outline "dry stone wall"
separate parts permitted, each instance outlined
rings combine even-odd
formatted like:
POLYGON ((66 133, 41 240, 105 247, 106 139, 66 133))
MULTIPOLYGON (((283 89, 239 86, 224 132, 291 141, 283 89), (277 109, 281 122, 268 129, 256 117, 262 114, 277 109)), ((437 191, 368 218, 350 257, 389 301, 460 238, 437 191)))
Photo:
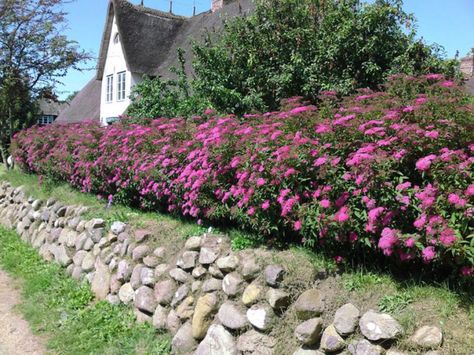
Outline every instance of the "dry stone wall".
MULTIPOLYGON (((286 276, 285 268, 276 264, 261 262, 252 251, 232 252, 227 236, 208 234, 189 238, 178 252, 171 253, 168 248, 151 244, 152 231, 132 230, 126 223, 114 222, 109 229, 103 219, 83 219, 86 208, 81 206, 67 206, 54 200, 42 201, 27 197, 22 188, 14 188, 4 182, 0 186, 0 222, 6 226, 15 229, 22 239, 36 248, 44 259, 62 265, 73 278, 89 282, 98 299, 104 299, 114 304, 123 303, 132 306, 139 322, 151 322, 157 329, 166 329, 173 335, 172 350, 174 354, 220 355, 231 354, 276 354, 275 345, 279 341, 272 331, 290 308, 296 316, 296 324, 289 334, 301 344, 294 351, 294 355, 339 354, 404 354, 389 347, 404 331, 399 323, 389 315, 369 310, 362 315, 356 305, 346 304, 337 310, 328 325, 321 316, 325 311, 325 296, 316 288, 300 291, 280 287, 286 276)), ((442 341, 442 333, 438 328, 427 326, 419 329, 410 339, 420 349, 437 349, 442 341)))

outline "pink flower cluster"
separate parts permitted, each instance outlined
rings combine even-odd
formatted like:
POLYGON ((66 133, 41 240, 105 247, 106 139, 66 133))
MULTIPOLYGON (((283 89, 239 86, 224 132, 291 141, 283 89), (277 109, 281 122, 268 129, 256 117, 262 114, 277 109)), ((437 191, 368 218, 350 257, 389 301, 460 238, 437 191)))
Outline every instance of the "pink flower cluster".
POLYGON ((66 181, 83 191, 113 197, 113 201, 150 209, 161 210, 201 219, 233 221, 265 235, 298 237, 308 243, 333 250, 338 259, 364 248, 404 262, 445 263, 453 265, 465 275, 471 275, 474 255, 473 244, 474 185, 473 181, 474 149, 469 134, 459 117, 473 117, 473 111, 464 104, 458 86, 445 83, 443 76, 432 75, 422 78, 405 80, 396 77, 393 85, 423 87, 423 94, 407 97, 389 88, 386 92, 368 93, 347 98, 337 108, 322 101, 318 108, 290 98, 284 111, 248 115, 242 120, 233 116, 216 116, 210 109, 204 117, 195 117, 191 120, 158 118, 147 125, 132 124, 126 119, 104 129, 93 123, 35 127, 17 134, 13 143, 13 155, 23 169, 53 179, 66 181))

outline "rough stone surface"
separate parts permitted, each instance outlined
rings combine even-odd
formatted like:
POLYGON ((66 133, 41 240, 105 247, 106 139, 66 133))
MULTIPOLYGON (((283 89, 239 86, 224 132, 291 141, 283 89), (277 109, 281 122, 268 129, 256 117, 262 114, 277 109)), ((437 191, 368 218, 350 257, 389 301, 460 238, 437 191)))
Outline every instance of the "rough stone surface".
POLYGON ((144 266, 141 264, 137 264, 133 269, 130 279, 130 282, 133 288, 136 289, 141 286, 141 270, 144 266))
MULTIPOLYGON (((325 353, 318 350, 310 349, 312 348, 307 348, 303 346, 295 351, 293 354, 294 355, 325 355, 325 353)), ((341 355, 345 355, 347 354, 341 353, 341 355)))
POLYGON ((339 335, 334 326, 334 325, 330 324, 324 331, 321 338, 321 343, 320 348, 326 352, 335 352, 344 349, 346 344, 343 338, 339 335))
POLYGON ((203 292, 212 292, 222 290, 222 280, 212 278, 203 282, 202 289, 203 292))
POLYGON ((171 309, 167 317, 167 329, 171 332, 169 333, 174 334, 177 332, 181 325, 181 321, 177 315, 175 310, 171 309))
POLYGON ((197 267, 193 269, 192 274, 193 277, 197 279, 201 278, 203 276, 206 274, 206 270, 205 268, 201 266, 197 266, 197 267))
POLYGON ((391 316, 387 314, 379 313, 372 310, 369 310, 362 316, 359 322, 360 329, 363 335, 368 339, 372 341, 387 340, 395 339, 396 338, 403 334, 403 330, 400 324, 391 316))
POLYGON ((189 274, 188 274, 184 271, 183 270, 178 268, 175 268, 169 271, 169 275, 175 280, 178 282, 182 283, 186 283, 190 278, 189 274))
POLYGON ((319 339, 321 335, 322 325, 323 327, 323 322, 321 318, 312 318, 298 325, 295 330, 295 336, 298 340, 300 342, 305 345, 312 345, 316 343, 319 339))
POLYGON ((196 350, 195 355, 237 355, 238 353, 237 347, 233 336, 221 325, 214 324, 210 326, 210 327, 203 341, 201 342, 196 350))
POLYGON ((150 232, 146 230, 138 230, 134 232, 135 236, 135 239, 137 243, 139 243, 143 242, 152 236, 151 232, 150 232))
POLYGON ((260 299, 261 295, 263 292, 263 287, 257 284, 253 283, 249 285, 245 288, 245 289, 242 296, 242 301, 246 306, 250 306, 255 303, 260 299))
POLYGON ((215 278, 222 279, 224 278, 224 274, 218 267, 214 265, 210 265, 208 269, 208 273, 215 278))
POLYGON ((243 280, 239 273, 233 272, 224 277, 222 284, 222 288, 224 292, 225 293, 229 296, 234 296, 241 292, 243 280))
POLYGON ((171 302, 171 306, 174 307, 187 297, 190 291, 189 286, 186 284, 184 284, 180 286, 176 291, 171 302))
POLYGON ((118 294, 120 299, 123 303, 128 304, 132 302, 134 300, 135 292, 133 288, 130 283, 125 283, 127 284, 122 285, 120 289, 118 294))
POLYGON ((202 296, 198 299, 194 312, 192 323, 192 333, 193 337, 197 339, 201 339, 205 337, 207 331, 212 321, 214 315, 217 310, 218 304, 218 299, 216 293, 209 293, 202 296))
POLYGON ((417 329, 414 334, 410 337, 409 341, 416 346, 426 349, 431 349, 439 347, 442 343, 443 337, 441 330, 437 327, 433 326, 424 326, 417 329))
POLYGON ((259 266, 254 257, 247 258, 249 259, 244 258, 242 262, 242 271, 241 269, 242 276, 246 281, 250 281, 254 279, 260 274, 261 270, 260 266, 259 266))
POLYGON ((144 265, 148 266, 146 267, 154 268, 160 263, 159 258, 153 255, 149 255, 145 257, 144 256, 143 261, 144 265))
POLYGON ((276 310, 282 310, 286 308, 287 308, 290 303, 290 295, 287 293, 283 291, 277 289, 271 288, 267 291, 267 300, 271 307, 276 310))
POLYGON ((283 279, 285 274, 285 271, 281 266, 277 265, 270 265, 265 268, 264 272, 265 280, 267 284, 273 287, 277 287, 283 279))
POLYGON ((167 317, 168 314, 165 308, 160 305, 157 305, 153 317, 152 322, 155 328, 160 329, 166 329, 166 325, 167 317))
POLYGON ((193 308, 194 302, 194 297, 190 296, 189 296, 182 301, 176 309, 176 313, 178 317, 182 320, 186 320, 191 318, 193 316, 194 310, 194 306, 193 308))
POLYGON ((198 252, 194 251, 185 251, 178 259, 176 265, 180 268, 186 270, 187 270, 191 269, 195 267, 197 258, 199 254, 198 252))
POLYGON ((356 330, 358 322, 360 315, 359 309, 352 304, 350 303, 344 305, 337 310, 335 314, 333 323, 336 330, 339 334, 343 336, 347 336, 351 334, 356 330))
POLYGON ((220 252, 218 248, 202 247, 200 252, 199 259, 199 263, 203 265, 205 265, 212 264, 218 257, 220 252))
POLYGON ((133 270, 132 265, 126 260, 120 260, 117 266, 117 279, 120 281, 124 282, 129 281, 133 270))
POLYGON ((272 354, 272 350, 276 344, 276 340, 275 338, 252 329, 246 332, 239 337, 237 341, 237 349, 245 354, 255 354, 257 355, 272 354))
POLYGON ((95 265, 95 272, 94 277, 92 281, 91 288, 94 293, 98 299, 102 300, 106 298, 110 290, 110 283, 111 275, 109 270, 107 266, 98 258, 97 259, 95 265))
POLYGON ((196 342, 192 336, 192 331, 191 324, 188 322, 183 325, 183 326, 179 328, 172 340, 172 350, 174 354, 186 354, 190 353, 194 350, 196 346, 196 342))
POLYGON ((132 258, 135 261, 139 261, 149 254, 151 253, 151 252, 150 248, 146 245, 139 245, 133 249, 132 258))
POLYGON ((135 296, 134 305, 140 310, 149 314, 153 314, 157 306, 157 302, 155 298, 154 293, 152 289, 146 286, 141 286, 136 292, 135 296))
POLYGON ((380 355, 384 354, 385 350, 381 346, 377 345, 371 343, 365 339, 361 340, 356 340, 351 342, 348 346, 347 350, 348 350, 350 354, 355 355, 380 355))
POLYGON ((149 286, 153 287, 155 283, 154 270, 151 269, 147 267, 142 267, 140 273, 140 280, 142 285, 149 286))
POLYGON ((266 305, 254 305, 249 309, 247 311, 247 318, 252 325, 256 328, 260 330, 265 331, 269 329, 273 320, 274 314, 272 308, 266 305))
POLYGON ((169 305, 173 298, 176 290, 176 283, 172 280, 167 280, 161 281, 155 284, 154 290, 156 299, 159 304, 164 306, 169 305))
POLYGON ((110 229, 113 234, 118 236, 121 233, 125 231, 126 225, 125 223, 118 221, 114 221, 116 222, 113 222, 110 229))
POLYGON ((193 236, 188 239, 187 240, 185 243, 185 249, 188 250, 195 251, 199 251, 201 244, 201 237, 197 236, 193 236))
POLYGON ((238 266, 239 264, 239 258, 235 255, 228 255, 230 256, 222 257, 216 260, 216 264, 219 269, 224 272, 227 273, 234 271, 238 266))
POLYGON ((217 316, 219 320, 225 327, 230 329, 235 330, 243 328, 248 324, 246 316, 234 303, 227 301, 220 308, 218 312, 217 316))
POLYGON ((302 320, 306 320, 321 315, 324 309, 324 301, 322 296, 319 290, 315 289, 311 289, 302 293, 298 298, 294 305, 295 310, 298 318, 302 320))

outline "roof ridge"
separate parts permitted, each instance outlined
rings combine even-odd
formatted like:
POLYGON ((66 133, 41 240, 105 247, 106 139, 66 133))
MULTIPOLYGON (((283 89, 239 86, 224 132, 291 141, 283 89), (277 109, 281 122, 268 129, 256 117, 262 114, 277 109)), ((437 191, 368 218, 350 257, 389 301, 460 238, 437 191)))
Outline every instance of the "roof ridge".
POLYGON ((174 14, 172 13, 166 12, 156 9, 144 6, 138 5, 133 4, 126 0, 118 0, 122 6, 126 6, 140 12, 150 15, 158 17, 163 17, 171 19, 184 20, 189 19, 188 17, 174 14))

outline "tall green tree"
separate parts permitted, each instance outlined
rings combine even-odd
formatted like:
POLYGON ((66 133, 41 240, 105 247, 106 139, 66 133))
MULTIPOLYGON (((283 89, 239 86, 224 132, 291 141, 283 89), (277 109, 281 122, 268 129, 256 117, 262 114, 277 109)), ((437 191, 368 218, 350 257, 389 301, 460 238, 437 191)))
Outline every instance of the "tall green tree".
POLYGON ((205 42, 194 46, 195 57, 194 66, 197 79, 194 84, 197 90, 219 110, 228 112, 241 113, 253 110, 276 109, 283 98, 299 95, 314 100, 322 90, 335 90, 344 95, 360 87, 375 88, 384 82, 388 75, 400 72, 411 74, 445 71, 452 73, 455 63, 446 63, 436 47, 430 47, 415 39, 414 18, 402 10, 402 0, 376 0, 369 3, 359 0, 256 0, 256 9, 251 15, 228 21, 222 33, 209 33, 205 42))
POLYGON ((37 94, 45 87, 52 87, 72 68, 78 69, 81 62, 89 58, 88 54, 78 48, 77 43, 68 39, 64 34, 67 23, 63 5, 70 2, 66 0, 0 0, 0 139, 2 156, 4 163, 6 154, 11 138, 15 132, 33 123, 34 107, 33 102, 37 94))

